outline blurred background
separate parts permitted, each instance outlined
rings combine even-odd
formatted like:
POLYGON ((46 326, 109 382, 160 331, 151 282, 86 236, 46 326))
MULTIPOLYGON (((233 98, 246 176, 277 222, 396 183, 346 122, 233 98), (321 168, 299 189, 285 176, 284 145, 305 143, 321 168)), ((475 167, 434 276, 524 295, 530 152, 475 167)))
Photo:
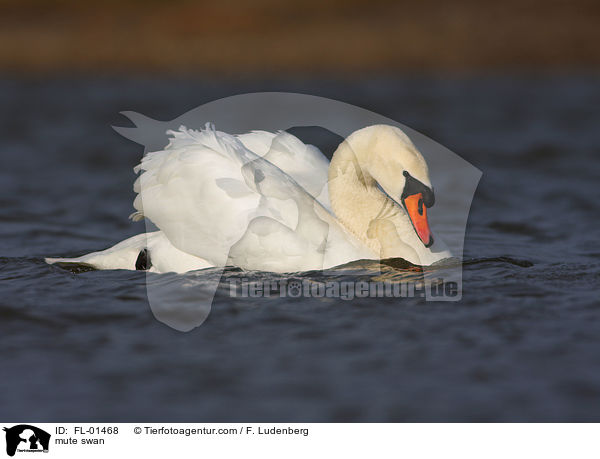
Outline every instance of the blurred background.
POLYGON ((440 0, 408 1, 376 0, 307 0, 300 2, 269 0, 227 0, 216 2, 184 0, 111 0, 100 2, 69 0, 0 0, 0 68, 5 72, 33 75, 86 73, 96 75, 134 73, 172 75, 233 76, 316 75, 349 76, 431 72, 570 72, 597 69, 600 62, 599 2, 592 0, 509 0, 502 2, 467 0, 445 2, 440 0))
POLYGON ((109 0, 98 2, 69 0, 0 0, 0 365, 0 416, 26 422, 193 421, 600 421, 600 309, 598 305, 600 275, 598 178, 600 174, 600 2, 595 0, 417 1, 306 0, 298 3, 270 0, 175 1, 109 0), (146 229, 143 222, 131 222, 134 168, 142 156, 142 148, 115 133, 110 125, 129 125, 118 112, 129 109, 163 121, 173 119, 209 100, 254 91, 289 91, 325 96, 378 112, 429 136, 477 166, 484 173, 473 202, 465 242, 463 300, 450 304, 426 302, 419 298, 389 299, 366 298, 347 302, 306 299, 294 301, 217 298, 207 322, 187 335, 154 320, 146 296, 146 274, 138 271, 72 272, 44 263, 45 256, 68 257, 103 249, 146 229))

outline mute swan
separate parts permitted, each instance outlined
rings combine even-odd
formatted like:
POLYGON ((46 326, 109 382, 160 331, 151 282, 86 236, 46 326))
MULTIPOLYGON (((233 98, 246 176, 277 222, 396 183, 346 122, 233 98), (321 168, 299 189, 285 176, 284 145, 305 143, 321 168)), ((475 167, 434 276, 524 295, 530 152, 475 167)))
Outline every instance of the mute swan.
POLYGON ((238 135, 223 133, 209 124, 199 131, 184 128, 167 132, 170 140, 164 150, 148 153, 134 170, 141 173, 135 183, 134 220, 148 218, 160 230, 134 236, 104 251, 91 253, 78 258, 46 259, 50 263, 83 263, 99 269, 135 269, 156 272, 182 272, 216 266, 235 265, 246 269, 279 272, 289 272, 328 268, 359 259, 402 258, 416 265, 427 265, 452 256, 440 240, 432 235, 426 214, 434 203, 434 194, 425 160, 406 134, 399 128, 386 125, 369 126, 352 133, 335 151, 330 164, 319 150, 284 131, 274 133, 259 131, 238 135))

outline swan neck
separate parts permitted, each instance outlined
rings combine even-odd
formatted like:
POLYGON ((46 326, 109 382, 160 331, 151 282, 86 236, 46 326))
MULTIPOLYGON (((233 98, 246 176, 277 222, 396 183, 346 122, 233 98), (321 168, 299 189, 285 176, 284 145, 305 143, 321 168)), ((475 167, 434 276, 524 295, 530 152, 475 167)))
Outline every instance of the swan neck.
POLYGON ((379 256, 380 246, 375 241, 368 237, 368 233, 371 222, 376 218, 380 210, 386 203, 387 198, 377 189, 376 182, 370 174, 368 168, 365 151, 366 145, 353 143, 352 148, 347 139, 341 144, 333 155, 329 169, 328 186, 332 209, 336 217, 345 228, 379 256))
POLYGON ((430 252, 419 242, 411 223, 403 209, 379 189, 377 182, 369 172, 371 139, 367 138, 355 139, 350 148, 350 137, 340 145, 334 154, 330 165, 328 186, 332 209, 338 221, 357 238, 378 258, 400 257, 415 264, 424 264, 420 261, 430 252))

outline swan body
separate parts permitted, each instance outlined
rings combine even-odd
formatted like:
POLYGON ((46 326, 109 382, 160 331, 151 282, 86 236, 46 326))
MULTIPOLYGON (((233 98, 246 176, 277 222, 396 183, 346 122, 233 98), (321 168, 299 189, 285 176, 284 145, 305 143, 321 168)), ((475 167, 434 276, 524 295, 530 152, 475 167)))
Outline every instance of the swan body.
POLYGON ((433 239, 427 221, 427 209, 433 205, 433 193, 426 162, 407 136, 398 128, 385 125, 369 126, 353 133, 338 147, 330 163, 316 147, 306 144, 287 132, 253 131, 247 134, 233 135, 218 131, 209 123, 204 129, 197 131, 182 127, 176 131, 168 131, 170 142, 163 150, 148 153, 134 170, 140 174, 134 185, 135 197, 133 219, 148 218, 160 231, 134 236, 106 250, 70 259, 46 259, 50 262, 83 263, 99 269, 142 269, 155 272, 183 272, 210 267, 232 265, 247 269, 280 272, 290 272, 329 268, 359 259, 402 258, 416 265, 429 265, 451 255, 438 238, 433 239))

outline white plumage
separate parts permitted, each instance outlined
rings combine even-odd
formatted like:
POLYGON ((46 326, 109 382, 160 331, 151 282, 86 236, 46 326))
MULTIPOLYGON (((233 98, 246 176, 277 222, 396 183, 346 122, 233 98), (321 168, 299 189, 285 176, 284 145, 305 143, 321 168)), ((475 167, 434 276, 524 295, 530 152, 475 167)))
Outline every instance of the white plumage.
POLYGON ((66 262, 85 263, 100 269, 134 269, 140 250, 147 249, 151 262, 151 272, 182 272, 214 266, 236 265, 247 269, 286 272, 328 268, 358 259, 397 256, 417 264, 428 264, 450 255, 444 248, 426 248, 416 236, 404 209, 391 196, 400 196, 404 169, 430 188, 426 163, 407 137, 399 129, 388 126, 374 126, 355 132, 337 150, 331 165, 316 147, 305 144, 288 132, 253 131, 247 134, 233 135, 218 131, 208 123, 204 129, 197 131, 182 127, 176 131, 168 131, 169 143, 163 150, 147 153, 134 171, 141 173, 135 183, 134 219, 148 218, 160 231, 135 236, 109 249, 72 259, 48 259, 49 262, 66 262), (376 153, 369 150, 378 144, 376 153))

